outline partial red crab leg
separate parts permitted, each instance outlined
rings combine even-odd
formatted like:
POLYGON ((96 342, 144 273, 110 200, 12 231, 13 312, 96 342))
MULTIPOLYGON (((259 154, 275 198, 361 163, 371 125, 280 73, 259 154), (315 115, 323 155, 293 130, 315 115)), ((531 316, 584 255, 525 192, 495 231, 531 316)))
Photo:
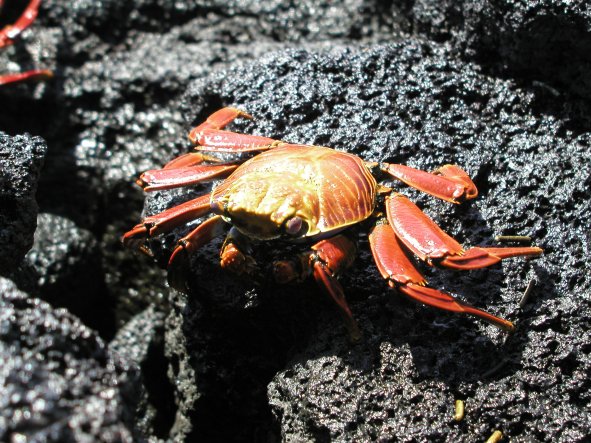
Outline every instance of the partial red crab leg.
POLYGON ((466 172, 456 165, 445 165, 431 173, 398 164, 392 164, 384 163, 379 165, 381 170, 398 179, 410 186, 452 203, 459 203, 465 200, 474 198, 479 194, 476 187, 466 172))
POLYGON ((349 307, 345 297, 344 292, 336 277, 341 270, 350 266, 354 260, 356 248, 354 243, 346 237, 342 235, 336 236, 319 242, 312 246, 313 253, 310 256, 310 263, 313 275, 317 283, 321 285, 329 294, 339 307, 346 326, 353 341, 358 341, 361 337, 361 333, 349 307))
POLYGON ((30 26, 32 22, 36 19, 41 0, 31 0, 29 4, 21 15, 16 21, 16 22, 10 25, 6 25, 3 29, 0 30, 0 47, 11 45, 15 40, 24 30, 30 26))
MULTIPOLYGON (((30 26, 37 16, 39 7, 41 0, 32 0, 22 14, 13 25, 7 25, 0 30, 0 48, 13 44, 15 40, 26 28, 30 26)), ((31 70, 26 72, 4 75, 0 76, 0 86, 12 83, 28 80, 45 80, 52 77, 53 73, 49 70, 31 70)), ((4 2, 0 1, 0 8, 4 2)))
POLYGON ((194 144, 199 145, 195 149, 211 152, 225 152, 234 153, 262 151, 267 150, 281 143, 281 142, 271 138, 253 135, 241 134, 229 131, 221 130, 228 124, 238 117, 248 118, 252 118, 248 113, 234 108, 227 107, 221 109, 213 114, 203 123, 191 130, 189 134, 189 138, 194 144))
POLYGON ((208 243, 214 238, 220 235, 224 232, 225 223, 221 216, 213 216, 201 224, 187 235, 179 240, 177 246, 170 257, 168 265, 168 281, 170 286, 180 291, 186 291, 187 274, 189 266, 189 256, 204 245, 208 243))
POLYGON ((513 331, 514 327, 511 322, 498 317, 461 302, 450 295, 435 289, 427 287, 425 279, 416 269, 403 250, 392 227, 383 219, 370 231, 369 240, 373 256, 380 273, 388 282, 389 286, 397 288, 402 293, 418 302, 444 310, 476 316, 506 331, 513 331))
POLYGON ((194 166, 174 168, 157 169, 144 172, 136 182, 140 186, 146 191, 162 190, 185 186, 209 181, 221 178, 225 178, 239 166, 237 165, 198 165, 194 166))
POLYGON ((524 256, 536 256, 542 253, 542 249, 535 247, 479 248, 475 248, 465 251, 459 243, 448 235, 413 203, 407 198, 400 194, 392 194, 386 199, 387 217, 389 222, 396 234, 403 244, 422 260, 430 264, 437 264, 458 269, 475 269, 490 266, 507 257, 524 256))
POLYGON ((195 144, 197 144, 203 130, 210 129, 218 130, 222 129, 236 119, 240 117, 248 119, 252 119, 252 116, 245 112, 236 108, 229 107, 225 107, 210 115, 207 120, 191 130, 189 134, 189 139, 195 144))
POLYGON ((123 235, 122 241, 124 246, 132 248, 141 246, 146 238, 170 231, 179 226, 205 215, 211 211, 210 204, 210 193, 171 208, 160 213, 146 218, 132 229, 123 235))
POLYGON ((214 163, 215 164, 223 161, 215 157, 211 156, 198 152, 191 152, 179 156, 175 158, 166 164, 162 169, 172 169, 184 167, 195 166, 200 164, 204 162, 214 163))
POLYGON ((27 80, 38 81, 46 80, 53 77, 53 73, 49 70, 32 70, 19 73, 2 75, 0 77, 0 86, 8 84, 13 83, 19 82, 27 80))

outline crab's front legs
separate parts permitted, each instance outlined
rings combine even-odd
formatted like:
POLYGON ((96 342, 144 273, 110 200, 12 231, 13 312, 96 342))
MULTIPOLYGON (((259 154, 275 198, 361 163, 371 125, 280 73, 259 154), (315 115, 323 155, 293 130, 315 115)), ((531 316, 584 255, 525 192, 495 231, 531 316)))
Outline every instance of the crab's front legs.
POLYGON ((312 251, 298 256, 295 261, 284 260, 275 262, 274 267, 275 278, 280 283, 287 283, 291 281, 301 280, 311 274, 319 285, 324 288, 339 308, 352 341, 358 341, 361 337, 361 333, 346 300, 342 287, 336 277, 345 269, 351 265, 356 254, 356 244, 344 235, 338 235, 329 239, 322 240, 311 247, 312 251))

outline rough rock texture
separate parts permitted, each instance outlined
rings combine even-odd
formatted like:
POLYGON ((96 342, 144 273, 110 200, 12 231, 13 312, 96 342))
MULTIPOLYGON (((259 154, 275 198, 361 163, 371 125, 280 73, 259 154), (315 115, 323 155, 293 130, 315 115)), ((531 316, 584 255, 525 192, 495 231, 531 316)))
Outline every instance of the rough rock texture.
POLYGON ((0 131, 0 274, 7 276, 16 268, 32 245, 38 208, 35 197, 40 173, 47 147, 41 138, 26 135, 11 137, 0 131))
POLYGON ((0 439, 7 442, 30 441, 63 442, 98 441, 109 442, 133 442, 130 423, 125 421, 125 417, 130 418, 133 410, 126 410, 126 406, 134 403, 127 396, 131 398, 132 392, 120 379, 101 339, 75 317, 62 309, 54 309, 46 303, 21 292, 7 279, 0 278, 0 439))
POLYGON ((163 314, 154 306, 150 306, 130 320, 126 325, 119 330, 116 336, 109 344, 109 351, 113 358, 121 367, 123 374, 132 374, 137 375, 138 379, 136 399, 138 405, 136 409, 134 422, 137 430, 143 435, 152 437, 151 441, 156 441, 159 437, 165 439, 169 436, 170 430, 173 424, 175 410, 174 391, 167 374, 168 362, 164 355, 164 343, 163 314))
MULTIPOLYGON (((33 264, 13 271, 13 278, 32 293, 75 312, 107 340, 120 328, 110 348, 118 382, 134 389, 134 395, 120 397, 117 412, 108 408, 95 435, 108 435, 114 423, 126 423, 137 440, 214 441, 255 441, 484 440, 497 427, 516 441, 584 441, 589 433, 589 321, 589 204, 585 193, 589 186, 589 49, 591 22, 587 5, 579 1, 380 2, 364 0, 282 2, 143 0, 44 0, 36 23, 15 46, 0 50, 0 73, 47 66, 57 73, 53 81, 43 84, 22 84, 0 89, 0 129, 9 134, 41 134, 49 148, 37 196, 46 223, 38 233, 33 264), (482 194, 476 202, 454 207, 400 187, 462 242, 484 245, 498 233, 530 234, 547 252, 539 261, 513 260, 491 270, 463 274, 426 270, 431 283, 519 323, 519 331, 505 342, 502 334, 478 322, 415 306, 387 290, 371 263, 366 240, 361 239, 359 260, 342 280, 353 309, 365 333, 365 342, 350 346, 333 305, 312 283, 281 288, 262 277, 259 286, 221 273, 216 257, 221 241, 214 242, 194 258, 190 298, 167 290, 164 273, 150 259, 120 248, 120 234, 138 222, 144 196, 132 182, 140 171, 158 166, 187 149, 186 131, 225 104, 240 105, 257 117, 254 122, 236 122, 234 129, 301 142, 324 144, 358 153, 369 159, 398 161, 429 170, 447 161, 457 162, 472 174, 482 194), (467 416, 459 425, 450 419, 455 398, 466 399, 467 416), (517 310, 518 299, 531 277, 539 282, 524 310, 517 310)), ((157 211, 205 190, 197 188, 158 193, 147 200, 146 213, 157 211)), ((151 243, 160 266, 165 266, 168 252, 185 227, 151 243)), ((293 252, 275 244, 257 251, 261 264, 293 252)), ((19 2, 6 2, 2 25, 18 15, 19 2)), ((16 265, 14 252, 21 240, 11 241, 0 257, 16 265)), ((102 379, 92 379, 90 391, 100 392, 102 379)), ((40 337, 24 328, 23 337, 40 337)), ((15 350, 9 361, 24 358, 15 350)))
POLYGON ((27 253, 23 267, 29 271, 25 275, 35 281, 30 290, 55 307, 66 307, 86 324, 95 329, 99 329, 105 335, 112 335, 114 328, 113 302, 106 290, 104 272, 101 265, 101 255, 98 244, 93 234, 87 230, 78 228, 72 221, 64 217, 46 213, 38 215, 34 244, 31 250, 27 253))
POLYGON ((470 59, 475 59, 494 72, 515 77, 536 88, 544 88, 555 94, 566 91, 579 95, 587 99, 591 98, 591 10, 587 1, 540 0, 514 1, 509 0, 455 1, 441 1, 419 0, 407 12, 414 32, 424 34, 438 41, 449 41, 470 59))

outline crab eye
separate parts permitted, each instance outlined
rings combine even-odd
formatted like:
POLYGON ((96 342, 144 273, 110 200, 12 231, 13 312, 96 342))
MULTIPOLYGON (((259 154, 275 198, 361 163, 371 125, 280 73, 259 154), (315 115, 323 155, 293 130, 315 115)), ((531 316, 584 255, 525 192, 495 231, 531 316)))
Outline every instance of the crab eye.
POLYGON ((307 227, 303 220, 299 216, 295 216, 286 221, 285 226, 285 230, 287 234, 294 236, 301 235, 307 227))

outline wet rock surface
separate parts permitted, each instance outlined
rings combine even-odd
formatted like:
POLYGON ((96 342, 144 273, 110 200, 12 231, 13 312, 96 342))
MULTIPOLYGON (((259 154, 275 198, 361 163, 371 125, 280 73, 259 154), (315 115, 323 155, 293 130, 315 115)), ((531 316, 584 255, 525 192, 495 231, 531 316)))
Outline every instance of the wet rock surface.
MULTIPOLYGON (((25 262, 37 213, 31 211, 20 235, 9 237, 0 254, 19 286, 31 295, 4 296, 1 345, 5 351, 5 372, 30 363, 45 379, 52 375, 54 356, 69 355, 66 344, 50 355, 41 344, 74 336, 66 367, 85 375, 84 380, 57 376, 65 392, 72 392, 65 406, 48 394, 56 413, 11 404, 0 426, 6 441, 37 433, 48 441, 142 441, 416 441, 484 440, 497 428, 514 441, 586 441, 591 431, 589 408, 589 245, 590 126, 588 115, 590 18, 582 2, 483 2, 466 4, 434 2, 381 6, 374 1, 312 2, 216 2, 45 0, 36 23, 18 44, 0 52, 0 72, 49 67, 57 73, 53 82, 0 89, 0 127, 8 148, 21 144, 28 149, 2 151, 2 159, 24 158, 19 180, 2 182, 31 210, 36 180, 41 225, 25 262), (264 272, 257 284, 221 272, 217 259, 221 238, 192 257, 188 296, 166 288, 163 267, 176 240, 191 227, 185 226, 149 243, 158 262, 121 249, 120 235, 139 221, 144 195, 132 184, 138 172, 158 166, 188 149, 186 132, 225 104, 242 107, 256 119, 236 122, 231 129, 301 143, 326 145, 358 154, 368 160, 398 162, 429 170, 449 161, 463 166, 474 179, 481 193, 476 201, 456 207, 394 184, 465 245, 491 244, 496 234, 529 234, 546 253, 539 261, 510 260, 495 268, 461 274, 423 268, 431 284, 519 325, 510 338, 477 321, 416 306, 388 289, 373 266, 365 236, 360 237, 359 258, 341 281, 365 336, 361 344, 350 344, 332 302, 312 283, 278 287, 264 272), (454 399, 466 401, 466 417, 459 423, 452 421, 454 399), (519 299, 530 280, 538 282, 527 303, 519 309, 519 299), (61 435, 59 413, 71 418, 75 432, 61 435), (44 141, 17 134, 40 134, 48 145, 44 168, 38 180, 44 141), (108 349, 83 323, 111 342, 108 349), (43 334, 35 326, 48 318, 43 334)), ((206 186, 149 195, 143 212, 148 215, 208 191, 206 186)), ((276 258, 289 256, 300 249, 273 244, 256 248, 263 271, 276 258)), ((35 397, 44 383, 6 376, 2 387, 35 397)), ((1 205, 1 232, 13 229, 15 217, 1 205)), ((18 15, 18 6, 6 5, 5 20, 18 15)), ((3 295, 17 290, 4 280, 3 295)))
POLYGON ((2 209, 0 213, 0 273, 6 276, 10 275, 20 263, 33 242, 33 235, 35 231, 38 206, 35 198, 40 172, 47 148, 42 138, 26 135, 11 137, 4 133, 0 133, 0 205, 2 209))
POLYGON ((50 441, 71 442, 86 441, 133 442, 130 419, 133 413, 131 392, 122 380, 108 354, 104 343, 96 334, 64 309, 55 309, 46 303, 19 291, 9 280, 0 277, 0 392, 0 440, 5 441, 50 441))

